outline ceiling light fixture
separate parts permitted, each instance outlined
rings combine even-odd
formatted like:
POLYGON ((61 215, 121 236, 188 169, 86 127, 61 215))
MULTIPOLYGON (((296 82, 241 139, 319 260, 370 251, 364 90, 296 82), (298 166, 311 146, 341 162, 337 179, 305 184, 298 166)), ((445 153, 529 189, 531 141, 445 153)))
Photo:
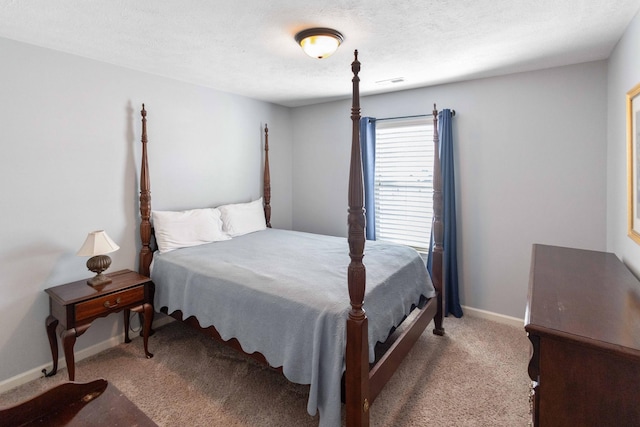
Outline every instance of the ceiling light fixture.
POLYGON ((311 28, 298 32, 294 37, 296 41, 307 55, 311 57, 320 59, 328 57, 333 54, 344 40, 343 34, 333 29, 327 28, 311 28))

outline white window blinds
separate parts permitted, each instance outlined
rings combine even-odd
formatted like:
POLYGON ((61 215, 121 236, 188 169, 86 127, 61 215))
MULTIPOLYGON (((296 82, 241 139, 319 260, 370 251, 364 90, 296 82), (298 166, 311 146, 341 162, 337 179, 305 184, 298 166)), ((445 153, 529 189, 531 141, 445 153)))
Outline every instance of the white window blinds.
POLYGON ((377 121, 376 126, 375 193, 375 217, 376 239, 408 245, 420 250, 427 250, 429 246, 432 220, 433 176, 433 124, 431 119, 426 118, 398 119, 386 121, 377 121))

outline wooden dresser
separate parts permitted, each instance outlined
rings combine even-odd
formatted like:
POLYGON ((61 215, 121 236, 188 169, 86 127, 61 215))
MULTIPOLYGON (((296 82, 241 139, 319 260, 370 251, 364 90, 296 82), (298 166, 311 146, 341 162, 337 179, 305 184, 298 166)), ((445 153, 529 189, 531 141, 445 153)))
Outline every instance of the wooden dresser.
POLYGON ((535 426, 640 426, 640 283, 614 254, 534 244, 527 307, 525 317, 525 329, 532 344, 532 354, 528 369, 529 375, 533 382, 532 415, 535 426))

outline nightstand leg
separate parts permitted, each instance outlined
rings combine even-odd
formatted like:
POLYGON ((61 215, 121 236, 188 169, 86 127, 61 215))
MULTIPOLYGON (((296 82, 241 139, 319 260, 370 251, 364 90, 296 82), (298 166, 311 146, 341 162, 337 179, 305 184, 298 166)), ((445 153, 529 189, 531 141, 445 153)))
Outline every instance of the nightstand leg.
POLYGON ((153 317, 153 308, 151 304, 147 303, 143 304, 144 316, 143 339, 144 347, 144 351, 147 358, 151 358, 154 356, 148 350, 148 340, 151 328, 153 317))
POLYGON ((125 338, 124 342, 126 343, 130 343, 131 341, 130 337, 129 336, 130 316, 130 309, 126 309, 122 312, 124 312, 124 326, 125 338))
POLYGON ((45 375, 45 377, 49 377, 54 375, 57 373, 58 357, 58 346, 56 334, 56 329, 59 322, 56 318, 51 315, 49 315, 46 320, 46 327, 52 355, 53 362, 53 366, 51 371, 48 374, 44 368, 42 371, 45 375))
MULTIPOLYGON (((152 281, 148 284, 149 298, 149 302, 151 305, 154 300, 155 294, 155 285, 152 281)), ((155 312, 152 308, 151 313, 151 324, 152 326, 153 322, 155 316, 155 312)), ((149 336, 151 336, 156 332, 151 328, 149 332, 149 336)))
MULTIPOLYGON (((144 323, 144 316, 143 312, 140 312, 139 315, 139 319, 140 325, 143 325, 144 323)), ((151 324, 153 324, 153 320, 155 315, 155 313, 152 309, 151 320, 151 324)), ((156 332, 151 328, 149 332, 149 336, 151 336, 156 332)), ((140 336, 143 336, 144 330, 143 332, 143 328, 141 328, 140 332, 140 336)))
POLYGON ((63 331, 61 335, 65 357, 66 364, 68 372, 69 381, 74 381, 75 375, 75 365, 74 354, 73 349, 75 344, 76 338, 76 332, 75 328, 63 331))

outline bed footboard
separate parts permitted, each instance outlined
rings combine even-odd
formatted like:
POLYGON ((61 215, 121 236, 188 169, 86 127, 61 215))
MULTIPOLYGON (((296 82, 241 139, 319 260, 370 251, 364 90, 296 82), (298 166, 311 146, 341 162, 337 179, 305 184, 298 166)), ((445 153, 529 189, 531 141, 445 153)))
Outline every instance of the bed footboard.
POLYGON ((431 298, 423 308, 416 308, 410 317, 406 319, 402 326, 401 330, 397 330, 386 340, 393 343, 379 360, 375 364, 371 369, 369 376, 369 400, 370 404, 374 402, 386 383, 388 382, 420 336, 437 313, 437 298, 431 298))
POLYGON ((365 225, 362 162, 361 157, 359 131, 360 114, 359 93, 359 79, 360 63, 357 57, 359 52, 355 51, 355 58, 352 64, 353 80, 353 101, 351 113, 352 125, 352 140, 348 198, 349 202, 348 219, 348 233, 349 253, 351 261, 348 267, 348 287, 351 309, 348 316, 346 327, 347 340, 345 360, 346 366, 345 381, 346 397, 346 417, 348 426, 367 426, 369 422, 369 375, 368 352, 368 319, 363 308, 366 283, 366 270, 362 260, 364 255, 365 237, 365 225))
POLYGON ((348 287, 351 307, 346 324, 346 332, 347 336, 345 362, 346 367, 345 380, 346 426, 369 426, 369 407, 432 319, 435 323, 434 334, 443 335, 443 300, 442 261, 443 255, 442 186, 439 155, 437 124, 437 111, 434 104, 434 212, 433 225, 435 246, 433 250, 432 281, 436 290, 436 296, 428 301, 426 305, 415 314, 407 327, 397 336, 395 341, 373 368, 369 371, 368 350, 368 319, 363 308, 366 285, 366 269, 363 263, 365 240, 364 191, 360 142, 360 118, 359 78, 360 64, 357 50, 352 65, 353 77, 352 81, 353 91, 351 115, 352 125, 352 135, 349 183, 348 235, 350 263, 348 269, 348 287))

